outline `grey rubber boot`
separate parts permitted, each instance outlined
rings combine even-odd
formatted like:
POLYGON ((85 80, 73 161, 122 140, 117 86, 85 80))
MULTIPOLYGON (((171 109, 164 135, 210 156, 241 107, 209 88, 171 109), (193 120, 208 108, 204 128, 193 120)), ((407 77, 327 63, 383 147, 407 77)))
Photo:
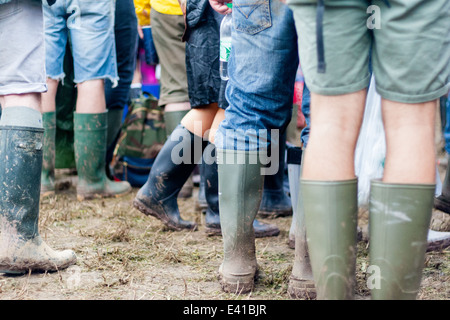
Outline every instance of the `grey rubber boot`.
POLYGON ((30 271, 55 271, 63 269, 75 263, 77 258, 72 250, 60 251, 55 251, 48 246, 40 236, 38 231, 40 188, 41 180, 43 136, 45 130, 37 128, 6 126, 0 126, 0 179, 0 273, 26 273, 30 271))
POLYGON ((287 158, 289 177, 291 198, 293 205, 293 216, 291 230, 294 229, 293 232, 295 244, 295 255, 293 267, 288 286, 288 293, 291 298, 296 299, 316 299, 316 293, 307 244, 306 230, 303 203, 300 187, 300 180, 302 152, 301 148, 297 147, 290 147, 288 150, 288 158, 287 158))
POLYGON ((219 270, 220 282, 224 291, 238 294, 250 292, 254 286, 254 280, 257 274, 257 264, 255 250, 255 237, 253 223, 259 208, 261 200, 264 177, 261 173, 262 164, 258 159, 252 165, 256 153, 242 151, 226 150, 217 149, 218 159, 219 193, 220 220, 224 246, 224 258, 219 270), (235 159, 230 162, 230 156, 235 159))
POLYGON ((415 299, 419 290, 427 245, 427 237, 433 204, 435 188, 434 184, 427 185, 399 184, 390 184, 375 180, 371 182, 371 190, 369 208, 370 264, 372 274, 368 277, 373 300, 393 300, 415 299))
POLYGON ((307 241, 317 294, 317 300, 349 300, 354 298, 357 234, 357 215, 358 211, 357 198, 357 180, 339 181, 314 181, 301 179, 301 190, 304 207, 306 225, 307 241))
POLYGON ((41 179, 41 195, 46 196, 51 195, 55 193, 55 153, 56 131, 56 112, 44 112, 42 116, 44 131, 43 158, 42 170, 41 179))

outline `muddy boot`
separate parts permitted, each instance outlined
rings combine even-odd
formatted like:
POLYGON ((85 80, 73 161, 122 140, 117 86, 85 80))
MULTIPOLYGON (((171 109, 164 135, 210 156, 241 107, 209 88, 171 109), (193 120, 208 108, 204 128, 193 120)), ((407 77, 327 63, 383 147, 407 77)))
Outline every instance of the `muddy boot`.
POLYGON ((203 212, 207 209, 208 205, 206 200, 205 189, 205 178, 204 174, 205 168, 205 164, 203 160, 201 164, 199 164, 200 178, 198 194, 198 196, 196 204, 196 208, 201 211, 203 212))
POLYGON ((6 125, 0 125, 0 169, 1 173, 0 178, 0 273, 18 274, 36 271, 55 271, 63 269, 75 263, 76 256, 72 250, 60 251, 54 251, 43 241, 38 232, 40 189, 40 181, 42 166, 42 151, 44 130, 40 128, 6 125))
POLYGON ((257 272, 257 264, 255 252, 255 238, 253 225, 261 200, 264 176, 260 173, 262 166, 258 159, 253 165, 257 152, 250 152, 218 149, 219 198, 220 218, 224 247, 224 258, 219 270, 220 281, 224 291, 239 294, 250 292, 254 286, 254 282, 257 272), (234 161, 230 161, 229 156, 234 157, 234 161))
POLYGON ((41 195, 46 197, 55 193, 55 153, 56 131, 56 112, 45 112, 42 116, 43 121, 44 133, 43 156, 43 160, 41 178, 41 195))
POLYGON ((435 198, 434 201, 434 206, 435 208, 448 214, 450 214, 450 156, 449 158, 444 181, 442 185, 442 191, 441 195, 435 198))
POLYGON ((267 175, 264 180, 264 186, 262 199, 258 214, 261 218, 273 218, 289 216, 293 214, 291 200, 284 190, 285 160, 286 142, 286 133, 280 136, 279 150, 279 167, 277 173, 273 175, 267 175))
POLYGON ((289 235, 289 243, 293 236, 294 245, 290 244, 290 247, 295 248, 295 255, 293 269, 289 280, 288 291, 289 296, 294 299, 316 299, 316 294, 307 245, 306 231, 303 204, 300 192, 300 177, 301 171, 302 149, 298 147, 289 147, 287 159, 289 174, 290 190, 293 207, 293 217, 289 235))
POLYGON ((113 180, 113 175, 109 166, 112 160, 114 151, 118 138, 119 134, 121 130, 123 114, 123 108, 114 108, 108 109, 107 118, 108 118, 107 123, 108 124, 107 129, 107 133, 106 146, 107 146, 105 166, 106 173, 109 179, 113 180))
POLYGON ((370 260, 370 266, 374 268, 371 278, 373 278, 371 291, 372 299, 379 300, 396 300, 415 299, 419 290, 427 245, 427 237, 433 204, 435 185, 390 184, 379 181, 372 181, 371 188, 369 212, 370 260))
MULTIPOLYGON (((183 110, 181 111, 173 111, 164 113, 164 118, 166 129, 166 134, 168 138, 177 127, 183 118, 190 110, 183 110)), ((178 194, 178 197, 184 199, 191 198, 193 194, 194 185, 192 177, 192 173, 187 180, 178 194)))
POLYGON ((297 209, 298 205, 297 205, 300 187, 299 186, 300 182, 301 168, 302 157, 303 153, 301 148, 293 146, 287 148, 287 159, 288 173, 290 194, 293 211, 293 213, 290 230, 289 231, 288 244, 289 248, 294 249, 295 247, 295 236, 297 225, 297 215, 298 217, 297 209))
POLYGON ((185 229, 193 230, 197 229, 197 223, 184 220, 181 218, 177 202, 178 193, 195 168, 206 145, 200 137, 194 135, 183 126, 179 125, 168 139, 157 156, 151 170, 147 181, 137 194, 134 200, 133 205, 144 214, 153 216, 162 221, 169 229, 177 231, 185 229))
MULTIPOLYGON (((205 218, 206 232, 211 235, 221 235, 221 230, 219 210, 218 180, 217 162, 215 160, 216 154, 214 144, 209 144, 207 148, 211 147, 211 155, 214 161, 207 161, 212 164, 209 164, 205 162, 202 164, 203 168, 203 173, 205 177, 205 197, 207 202, 207 206, 205 218)), ((255 238, 271 237, 279 235, 280 231, 278 227, 272 224, 263 223, 255 219, 253 223, 253 226, 255 234, 255 238)))
POLYGON ((91 199, 99 197, 115 197, 127 194, 131 191, 131 186, 127 181, 117 182, 110 180, 107 176, 105 170, 106 155, 107 123, 107 112, 103 113, 89 114, 74 113, 74 144, 77 172, 78 172, 77 195, 78 200, 91 199))
POLYGON ((339 181, 314 181, 301 179, 301 192, 305 217, 308 248, 317 292, 317 300, 349 300, 354 298, 356 255, 357 233, 357 215, 358 211, 357 198, 357 180, 339 181))

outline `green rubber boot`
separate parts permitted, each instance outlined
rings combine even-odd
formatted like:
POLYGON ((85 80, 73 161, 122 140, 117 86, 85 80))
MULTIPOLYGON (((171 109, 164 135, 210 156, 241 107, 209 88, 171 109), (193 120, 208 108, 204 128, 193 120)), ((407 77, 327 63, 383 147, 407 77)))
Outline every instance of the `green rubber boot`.
POLYGON ((44 130, 39 128, 8 126, 0 126, 0 179, 0 273, 18 274, 36 271, 55 271, 63 269, 75 263, 77 258, 72 250, 55 251, 48 246, 40 236, 38 231, 40 188, 40 180, 42 168, 42 145, 44 130))
POLYGON ((435 185, 388 184, 380 181, 371 181, 370 205, 369 209, 370 263, 372 275, 368 278, 371 291, 372 299, 379 300, 408 300, 415 299, 419 290, 427 245, 427 235, 431 217, 435 189, 435 185))
POLYGON ((255 236, 253 224, 261 202, 264 177, 260 174, 262 166, 260 161, 251 162, 255 153, 240 151, 217 149, 218 155, 219 195, 220 220, 224 246, 224 258, 219 270, 220 281, 224 291, 238 294, 250 292, 254 286, 254 282, 257 272, 257 264, 255 250, 255 236), (234 157, 234 161, 230 161, 230 156, 234 157))
POLYGON ((357 215, 358 211, 357 198, 357 180, 339 181, 313 181, 301 179, 301 189, 305 215, 307 241, 318 300, 349 300, 354 298, 356 254, 357 234, 357 215))
POLYGON ((41 195, 46 196, 51 195, 55 193, 55 154, 56 132, 56 112, 44 112, 42 116, 44 131, 43 158, 42 170, 41 177, 41 195))
POLYGON ((74 136, 75 140, 74 145, 77 171, 78 173, 77 194, 78 200, 90 199, 101 197, 112 197, 124 195, 131 191, 131 187, 129 183, 125 181, 117 182, 109 180, 106 175, 105 168, 106 145, 107 133, 107 112, 95 114, 88 114, 74 113, 74 136))

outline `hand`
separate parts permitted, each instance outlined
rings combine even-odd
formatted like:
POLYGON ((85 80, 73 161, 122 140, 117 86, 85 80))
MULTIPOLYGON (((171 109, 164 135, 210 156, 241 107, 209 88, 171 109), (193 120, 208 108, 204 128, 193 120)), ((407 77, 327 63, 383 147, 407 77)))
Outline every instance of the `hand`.
POLYGON ((209 2, 212 8, 219 13, 224 15, 232 12, 232 9, 227 7, 226 3, 232 3, 232 1, 230 0, 209 0, 209 2))
POLYGON ((142 29, 142 25, 141 27, 138 23, 138 29, 137 27, 139 37, 141 38, 139 39, 143 39, 144 37, 143 31, 142 29))

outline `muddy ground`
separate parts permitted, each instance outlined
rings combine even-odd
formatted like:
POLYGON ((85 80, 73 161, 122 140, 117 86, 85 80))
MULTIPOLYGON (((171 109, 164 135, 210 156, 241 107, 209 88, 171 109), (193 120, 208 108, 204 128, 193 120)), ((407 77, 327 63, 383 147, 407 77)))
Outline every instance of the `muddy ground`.
MULTIPOLYGON (((222 292, 217 278, 219 266, 222 260, 222 238, 217 236, 207 236, 204 231, 203 214, 196 209, 197 187, 193 198, 179 201, 182 214, 186 219, 196 220, 199 224, 199 231, 168 232, 158 220, 144 215, 132 207, 131 203, 137 189, 125 197, 113 199, 99 199, 81 202, 77 201, 75 189, 76 178, 59 173, 58 181, 73 181, 68 189, 58 191, 56 196, 42 199, 41 204, 40 232, 49 245, 57 249, 71 248, 77 253, 78 261, 76 265, 58 272, 15 276, 0 275, 0 300, 34 299, 119 300, 138 300, 142 299, 173 300, 213 300, 246 299, 277 300, 290 299, 287 294, 287 286, 295 252, 287 246, 291 217, 263 221, 277 224, 282 233, 277 237, 256 240, 258 262, 262 271, 253 293, 244 295, 227 294, 222 292)), ((450 299, 450 250, 427 253, 421 292, 417 298, 439 300, 450 299)), ((368 244, 362 240, 358 245, 357 276, 357 298, 369 300, 370 296, 365 282, 368 263, 368 244)), ((449 215, 435 211, 433 223, 435 229, 450 231, 449 215)), ((368 217, 363 213, 359 222, 363 228, 368 217)))

